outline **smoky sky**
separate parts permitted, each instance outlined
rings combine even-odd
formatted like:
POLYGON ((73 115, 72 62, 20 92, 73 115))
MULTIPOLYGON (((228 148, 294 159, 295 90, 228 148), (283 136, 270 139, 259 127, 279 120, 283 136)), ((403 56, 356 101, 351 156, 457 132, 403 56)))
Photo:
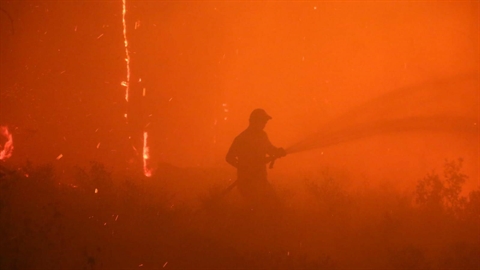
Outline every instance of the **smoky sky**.
MULTIPOLYGON (((390 115, 409 117, 423 115, 454 115, 478 121, 479 13, 478 2, 238 2, 132 1, 126 0, 127 37, 131 54, 131 96, 128 105, 125 100, 126 63, 122 19, 122 1, 2 1, 0 17, 0 124, 9 126, 14 135, 15 151, 12 159, 18 161, 82 163, 94 160, 124 166, 138 163, 141 158, 143 132, 148 131, 152 163, 165 162, 183 166, 224 166, 224 156, 234 137, 248 125, 248 115, 254 108, 264 108, 273 118, 265 129, 274 145, 288 147, 315 133, 325 124, 374 99, 402 89, 417 89, 424 94, 406 96, 419 102, 392 102, 390 115), (430 87, 441 82, 446 82, 440 87, 430 87), (466 74, 469 80, 458 80, 466 74)), ((429 145, 435 150, 418 148, 425 136, 431 142, 434 135, 417 135, 409 144, 404 137, 391 138, 386 142, 400 148, 403 143, 418 150, 417 155, 426 151, 443 159, 444 155, 465 156, 478 165, 478 143, 467 137, 447 136, 452 142, 446 151, 440 144, 429 145)), ((345 165, 344 156, 363 155, 363 161, 371 159, 371 145, 337 147, 330 159, 345 165)), ((322 151, 316 150, 309 156, 291 157, 292 164, 315 163, 322 151)), ((366 109, 365 117, 376 114, 374 107, 366 109)), ((395 156, 389 160, 401 161, 403 157, 395 156)), ((399 156, 407 154, 398 150, 399 156)))

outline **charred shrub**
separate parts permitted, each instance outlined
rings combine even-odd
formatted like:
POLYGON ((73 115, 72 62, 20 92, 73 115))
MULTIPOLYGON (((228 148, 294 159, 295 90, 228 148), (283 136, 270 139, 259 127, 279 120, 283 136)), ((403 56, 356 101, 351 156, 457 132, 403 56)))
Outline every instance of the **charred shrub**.
POLYGON ((416 269, 420 270, 421 269, 431 269, 430 265, 426 259, 423 251, 419 248, 412 245, 401 247, 390 251, 389 256, 389 262, 392 269, 412 269, 412 270, 416 269))
POLYGON ((331 216, 332 215, 345 214, 345 211, 349 209, 351 205, 351 199, 348 193, 341 185, 328 171, 324 171, 319 178, 315 181, 305 180, 305 186, 307 191, 313 198, 317 206, 320 213, 331 216))
POLYGON ((429 174, 417 183, 416 190, 416 203, 425 209, 434 213, 440 213, 444 212, 458 216, 465 207, 467 201, 465 197, 461 196, 462 187, 468 177, 461 172, 463 160, 461 158, 456 161, 446 161, 443 170, 443 180, 436 171, 429 174))
POLYGON ((480 243, 474 244, 465 242, 455 242, 446 246, 440 257, 439 268, 444 269, 480 269, 480 243))

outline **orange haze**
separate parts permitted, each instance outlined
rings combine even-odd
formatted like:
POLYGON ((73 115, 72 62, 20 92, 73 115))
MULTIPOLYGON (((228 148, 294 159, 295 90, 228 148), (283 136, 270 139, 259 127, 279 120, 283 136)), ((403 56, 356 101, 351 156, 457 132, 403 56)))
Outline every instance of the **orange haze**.
MULTIPOLYGON (((479 49, 478 2, 265 2, 219 2, 127 1, 126 23, 130 49, 131 67, 130 103, 125 103, 125 89, 121 84, 126 78, 126 70, 121 1, 34 1, 3 1, 0 7, 7 12, 0 14, 1 73, 0 124, 10 126, 16 140, 13 160, 20 162, 29 159, 35 163, 60 162, 67 164, 82 164, 95 160, 119 168, 142 169, 143 131, 149 131, 151 166, 164 162, 183 167, 226 167, 224 156, 234 137, 246 127, 249 113, 257 107, 263 108, 273 117, 266 129, 274 145, 288 147, 322 130, 326 123, 349 124, 345 116, 352 110, 366 122, 384 114, 398 118, 416 116, 460 116, 476 125, 479 117, 479 49), (405 88, 409 94, 391 98, 383 108, 367 105, 392 93, 400 93, 405 88), (127 125, 124 115, 127 111, 129 117, 127 125)), ((473 127, 475 133, 414 131, 375 135, 289 156, 277 163, 276 173, 293 174, 327 166, 362 174, 380 176, 392 170, 399 170, 415 179, 440 166, 445 159, 464 158, 470 185, 478 184, 479 153, 478 128, 473 127)))
POLYGON ((479 1, 287 1, 1 0, 0 5, 0 269, 480 269, 480 114, 480 54, 479 1), (262 132, 265 114, 230 153, 228 161, 240 168, 240 181, 236 181, 236 170, 224 160, 233 139, 248 126, 251 111, 262 107, 271 117, 265 128, 271 142, 286 151, 269 146, 262 132), (281 157, 268 172, 268 184, 262 165, 264 150, 281 157))

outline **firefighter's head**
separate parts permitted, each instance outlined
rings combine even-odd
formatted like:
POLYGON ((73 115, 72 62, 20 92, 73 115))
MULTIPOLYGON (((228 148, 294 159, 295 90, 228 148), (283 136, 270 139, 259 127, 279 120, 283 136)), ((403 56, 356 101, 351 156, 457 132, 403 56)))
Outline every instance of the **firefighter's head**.
POLYGON ((252 111, 252 112, 250 115, 249 122, 251 127, 257 128, 259 129, 263 129, 268 121, 269 120, 273 118, 265 112, 265 110, 259 108, 252 111))

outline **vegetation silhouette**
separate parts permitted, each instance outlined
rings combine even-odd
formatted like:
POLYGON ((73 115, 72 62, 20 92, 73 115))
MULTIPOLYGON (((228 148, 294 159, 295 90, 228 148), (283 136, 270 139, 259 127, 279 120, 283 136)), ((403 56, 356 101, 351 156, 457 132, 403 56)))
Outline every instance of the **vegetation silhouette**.
MULTIPOLYGON (((462 160, 446 160, 442 175, 434 171, 418 181, 417 189, 410 192, 396 190, 388 186, 367 187, 351 190, 345 186, 342 177, 326 169, 318 177, 291 179, 304 184, 302 196, 307 201, 302 207, 287 203, 282 210, 282 217, 272 227, 260 222, 234 200, 213 200, 221 190, 213 182, 210 189, 191 200, 214 204, 199 213, 186 199, 178 200, 178 194, 165 183, 185 182, 189 185, 198 182, 207 183, 217 171, 194 171, 164 166, 164 175, 145 178, 140 175, 133 176, 111 172, 100 163, 92 163, 88 168, 75 168, 69 172, 58 171, 53 165, 27 165, 14 169, 7 163, 0 163, 0 269, 116 269, 123 268, 168 269, 362 269, 478 269, 480 245, 478 230, 480 226, 480 190, 464 194, 462 187, 467 176, 462 173, 462 160)), ((280 192, 278 196, 285 201, 293 200, 280 192)))

